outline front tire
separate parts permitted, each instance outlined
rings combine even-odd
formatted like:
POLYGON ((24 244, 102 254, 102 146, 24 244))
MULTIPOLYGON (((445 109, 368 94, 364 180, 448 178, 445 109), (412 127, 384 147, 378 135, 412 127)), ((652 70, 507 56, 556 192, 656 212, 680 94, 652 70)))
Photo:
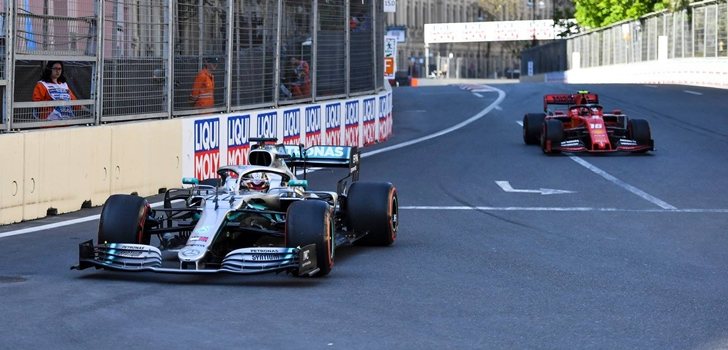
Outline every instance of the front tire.
POLYGON ((333 266, 334 251, 333 232, 333 226, 330 207, 327 202, 315 200, 304 200, 292 203, 288 208, 286 218, 285 229, 286 247, 292 248, 301 247, 311 244, 315 244, 318 272, 313 276, 318 277, 327 275, 331 270, 333 266))
POLYGON ((564 138, 563 123, 558 120, 548 119, 543 124, 543 130, 541 136, 541 144, 543 152, 548 154, 553 153, 555 154, 560 153, 560 145, 564 138))
POLYGON ((103 207, 100 217, 98 237, 99 243, 125 243, 150 244, 150 235, 146 233, 144 229, 147 216, 149 215, 150 208, 146 200, 140 196, 118 194, 109 197, 103 207))
POLYGON ((649 124, 646 120, 642 119, 630 119, 627 126, 628 133, 628 137, 633 140, 637 142, 638 145, 649 145, 651 138, 651 133, 650 129, 649 124))
POLYGON ((541 127, 546 116, 544 113, 529 113, 524 115, 523 122, 523 139, 525 144, 530 145, 534 145, 539 143, 539 139, 541 131, 541 127))
POLYGON ((354 243, 356 244, 378 246, 387 246, 393 244, 397 237, 398 223, 398 200, 396 188, 390 183, 355 182, 349 187, 346 204, 346 213, 349 227, 358 235, 365 235, 354 243))

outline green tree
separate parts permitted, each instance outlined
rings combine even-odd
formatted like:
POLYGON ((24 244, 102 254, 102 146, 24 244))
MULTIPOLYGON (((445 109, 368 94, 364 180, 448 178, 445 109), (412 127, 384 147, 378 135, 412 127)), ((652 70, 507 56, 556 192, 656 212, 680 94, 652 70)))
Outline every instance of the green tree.
POLYGON ((597 28, 610 25, 610 24, 629 19, 636 19, 651 12, 662 10, 668 8, 675 8, 677 3, 683 3, 683 1, 669 0, 575 0, 575 17, 580 26, 591 28, 597 28))

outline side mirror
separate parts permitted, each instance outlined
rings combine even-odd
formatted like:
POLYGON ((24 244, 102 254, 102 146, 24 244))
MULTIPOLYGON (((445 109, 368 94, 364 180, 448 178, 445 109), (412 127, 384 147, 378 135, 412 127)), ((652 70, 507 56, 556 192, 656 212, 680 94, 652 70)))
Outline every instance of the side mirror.
POLYGON ((185 177, 182 179, 182 183, 188 185, 197 185, 199 184, 199 180, 197 178, 191 177, 185 177))

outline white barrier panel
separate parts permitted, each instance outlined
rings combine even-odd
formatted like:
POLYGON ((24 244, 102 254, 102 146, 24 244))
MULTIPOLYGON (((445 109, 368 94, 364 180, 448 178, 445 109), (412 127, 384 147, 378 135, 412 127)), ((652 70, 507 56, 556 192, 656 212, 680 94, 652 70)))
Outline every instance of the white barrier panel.
POLYGON ((30 220, 46 216, 51 207, 59 213, 79 210, 84 202, 96 200, 103 202, 109 193, 109 179, 108 172, 110 155, 109 128, 104 126, 90 128, 70 128, 41 130, 24 133, 24 171, 23 220, 30 220))
POLYGON ((686 59, 677 59, 654 61, 586 68, 567 70, 565 74, 566 83, 614 83, 637 84, 674 84, 700 86, 718 88, 728 88, 728 58, 690 58, 686 59))
POLYGON ((141 196, 147 196, 157 194, 160 189, 181 184, 181 160, 182 148, 178 141, 182 129, 180 120, 169 120, 116 124, 111 127, 111 194, 136 192, 141 196))
POLYGON ((323 144, 334 145, 364 146, 385 140, 392 133, 392 92, 388 90, 376 95, 341 100, 329 101, 314 104, 226 114, 218 114, 182 120, 182 160, 183 176, 205 179, 216 177, 216 171, 219 166, 233 164, 246 164, 251 145, 249 141, 251 137, 273 137, 287 144, 303 144, 307 146, 323 144))
POLYGON ((24 133, 2 135, 0 138, 0 176, 0 224, 17 222, 22 221, 23 217, 24 171, 24 133))

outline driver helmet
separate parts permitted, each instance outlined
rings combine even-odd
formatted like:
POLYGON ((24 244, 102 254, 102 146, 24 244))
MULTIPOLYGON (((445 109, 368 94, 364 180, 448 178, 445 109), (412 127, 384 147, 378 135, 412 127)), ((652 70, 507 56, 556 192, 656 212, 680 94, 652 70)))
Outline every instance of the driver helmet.
POLYGON ((254 173, 248 175, 242 182, 243 189, 246 189, 252 191, 266 192, 270 187, 270 182, 267 175, 264 173, 254 173))

